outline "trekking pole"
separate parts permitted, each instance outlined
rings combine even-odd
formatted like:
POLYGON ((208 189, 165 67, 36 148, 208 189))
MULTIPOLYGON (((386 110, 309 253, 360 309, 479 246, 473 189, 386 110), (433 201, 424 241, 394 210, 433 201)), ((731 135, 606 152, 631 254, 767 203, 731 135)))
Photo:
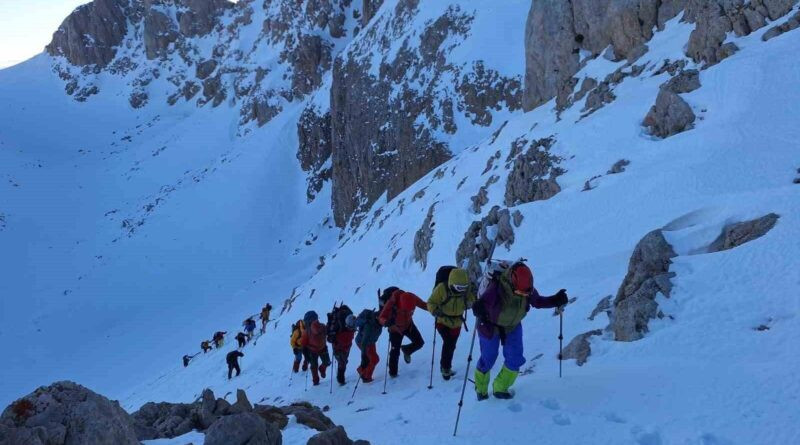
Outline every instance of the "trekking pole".
POLYGON ((387 394, 386 390, 388 378, 389 357, 391 346, 391 341, 389 337, 387 346, 386 363, 384 381, 384 386, 382 394, 384 395, 387 394))
POLYGON ((559 353, 558 357, 559 363, 559 378, 563 377, 562 376, 562 371, 563 353, 562 355, 563 347, 563 306, 559 310, 560 325, 559 330, 559 337, 558 335, 559 343, 559 353))
POLYGON ((361 375, 360 374, 358 378, 352 394, 351 396, 351 400, 354 398, 355 394, 360 382, 362 379, 361 375))
POLYGON ((430 379, 428 388, 429 390, 433 388, 432 382, 434 365, 436 348, 436 319, 434 318, 433 344, 432 353, 431 364, 430 379))
POLYGON ((454 437, 456 436, 461 412, 463 405, 463 401, 470 368, 477 330, 477 326, 478 322, 476 319, 471 342, 464 379, 461 395, 458 405, 458 412, 453 435, 454 437))
POLYGON ((333 372, 335 368, 336 360, 336 359, 335 355, 334 355, 331 362, 330 379, 330 389, 329 394, 333 395, 332 394, 333 388, 333 372))
POLYGON ((305 385, 304 392, 307 391, 308 381, 308 376, 309 372, 308 367, 305 372, 305 385))

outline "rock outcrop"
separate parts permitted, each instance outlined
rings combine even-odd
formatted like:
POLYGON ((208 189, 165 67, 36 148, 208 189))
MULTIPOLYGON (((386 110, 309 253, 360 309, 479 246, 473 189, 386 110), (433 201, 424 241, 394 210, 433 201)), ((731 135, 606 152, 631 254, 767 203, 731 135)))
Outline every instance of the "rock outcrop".
POLYGON ((648 128, 651 134, 660 138, 666 138, 690 129, 695 121, 696 116, 691 107, 677 94, 666 89, 661 89, 656 99, 656 102, 650 110, 643 121, 643 125, 648 128))
MULTIPOLYGON (((555 179, 564 172, 558 165, 561 161, 561 158, 550 153, 551 148, 556 141, 552 138, 545 138, 532 142, 525 152, 512 158, 513 166, 506 183, 505 200, 505 205, 510 206, 541 200, 549 199, 562 190, 555 179)), ((522 150, 525 144, 517 145, 518 149, 522 150)))
POLYGON ((719 237, 712 242, 708 249, 709 252, 717 252, 731 249, 761 237, 771 230, 775 226, 780 216, 774 213, 770 213, 757 219, 726 225, 719 237))
POLYGON ((433 203, 429 208, 428 212, 420 228, 415 234, 414 241, 414 257, 415 261, 421 264, 424 271, 427 266, 427 261, 428 253, 433 246, 432 241, 435 223, 433 219, 436 203, 433 203))
POLYGON ((307 199, 310 203, 321 190, 325 181, 329 180, 331 176, 331 167, 329 162, 331 154, 331 117, 329 111, 320 111, 317 107, 309 106, 302 112, 298 124, 298 136, 299 142, 297 155, 302 169, 308 173, 307 199))
POLYGON ((206 431, 204 445, 280 445, 282 442, 282 434, 278 427, 266 422, 262 417, 254 413, 240 413, 223 417, 217 421, 206 431))
POLYGON ((318 431, 323 432, 336 427, 336 425, 323 413, 321 409, 306 402, 298 402, 281 408, 284 414, 289 415, 293 415, 298 423, 317 430, 318 431))
POLYGON ((118 404, 74 382, 62 381, 45 387, 41 387, 6 408, 0 417, 0 445, 102 445, 106 444, 139 445, 131 418, 118 404))
POLYGON ((308 440, 307 445, 369 445, 369 442, 361 440, 354 441, 349 438, 345 430, 340 426, 319 433, 313 436, 308 440))
POLYGON ((105 67, 112 61, 116 54, 116 48, 122 41, 127 32, 128 19, 126 13, 129 0, 95 0, 90 3, 80 6, 64 20, 60 27, 54 34, 50 43, 46 48, 47 52, 54 56, 64 56, 71 64, 79 66, 94 65, 105 67))
POLYGON ((603 330, 594 330, 578 335, 569 342, 567 346, 563 349, 562 356, 563 360, 575 359, 577 365, 581 366, 586 363, 591 353, 591 349, 590 340, 592 336, 597 336, 602 335, 603 330))
POLYGON ((555 98, 557 109, 561 110, 570 103, 569 98, 580 79, 573 78, 586 61, 602 55, 616 61, 623 60, 633 62, 645 52, 647 42, 652 38, 654 29, 663 29, 664 23, 683 12, 683 20, 695 25, 686 48, 686 55, 707 67, 715 64, 734 53, 739 48, 726 40, 729 32, 739 36, 746 35, 789 13, 799 0, 544 0, 533 2, 527 20, 525 35, 525 48, 526 66, 524 108, 528 110, 555 98))
POLYGON ((465 269, 468 273, 473 284, 478 284, 482 273, 482 263, 488 259, 493 241, 498 246, 510 247, 514 242, 514 232, 511 222, 511 216, 508 209, 502 209, 498 206, 494 206, 482 220, 472 222, 459 245, 456 252, 456 264, 465 269), (495 236, 490 240, 489 230, 494 230, 495 236))
POLYGON ((643 337, 648 331, 648 321, 659 316, 658 305, 655 298, 660 293, 669 298, 672 286, 670 280, 673 275, 669 270, 671 259, 677 255, 664 237, 661 229, 649 233, 638 242, 629 261, 628 271, 615 297, 609 327, 617 341, 634 341, 643 337))
POLYGON ((440 16, 425 23, 418 36, 408 35, 405 30, 415 19, 421 7, 418 0, 400 0, 394 7, 375 18, 350 46, 346 54, 334 61, 330 108, 331 112, 333 208, 336 225, 343 228, 348 222, 355 225, 364 217, 363 213, 385 192, 390 200, 420 178, 451 157, 446 136, 457 132, 455 113, 461 113, 479 127, 492 124, 492 111, 507 108, 512 110, 521 107, 521 79, 503 77, 480 61, 455 64, 448 61, 451 49, 467 38, 473 19, 471 13, 454 6, 448 7, 440 16), (396 45, 399 51, 389 50, 396 45))

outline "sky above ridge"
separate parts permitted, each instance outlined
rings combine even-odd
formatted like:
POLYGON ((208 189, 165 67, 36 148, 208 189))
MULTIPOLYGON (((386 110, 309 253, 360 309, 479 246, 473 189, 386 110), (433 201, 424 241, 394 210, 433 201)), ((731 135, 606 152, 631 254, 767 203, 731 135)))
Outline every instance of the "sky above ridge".
POLYGON ((45 46, 51 39, 53 33, 74 8, 90 0, 0 0, 0 68, 4 68, 24 61, 42 52, 45 46))

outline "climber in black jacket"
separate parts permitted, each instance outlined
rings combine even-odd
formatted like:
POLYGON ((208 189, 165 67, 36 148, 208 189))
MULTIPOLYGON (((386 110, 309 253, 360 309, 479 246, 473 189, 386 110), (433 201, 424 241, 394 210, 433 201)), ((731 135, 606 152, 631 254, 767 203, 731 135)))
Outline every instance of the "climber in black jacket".
POLYGON ((238 358, 245 355, 237 350, 229 352, 226 356, 226 360, 228 367, 228 379, 230 380, 232 376, 232 372, 235 368, 236 372, 236 376, 239 376, 241 372, 238 362, 238 358))

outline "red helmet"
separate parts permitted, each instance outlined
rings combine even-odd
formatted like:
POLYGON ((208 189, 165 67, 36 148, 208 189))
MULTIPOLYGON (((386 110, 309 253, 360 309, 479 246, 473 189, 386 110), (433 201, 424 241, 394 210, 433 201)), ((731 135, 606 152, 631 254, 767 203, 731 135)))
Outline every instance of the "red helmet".
POLYGON ((532 291, 533 285, 533 272, 523 263, 517 263, 511 267, 511 282, 513 290, 516 292, 528 294, 532 291))

